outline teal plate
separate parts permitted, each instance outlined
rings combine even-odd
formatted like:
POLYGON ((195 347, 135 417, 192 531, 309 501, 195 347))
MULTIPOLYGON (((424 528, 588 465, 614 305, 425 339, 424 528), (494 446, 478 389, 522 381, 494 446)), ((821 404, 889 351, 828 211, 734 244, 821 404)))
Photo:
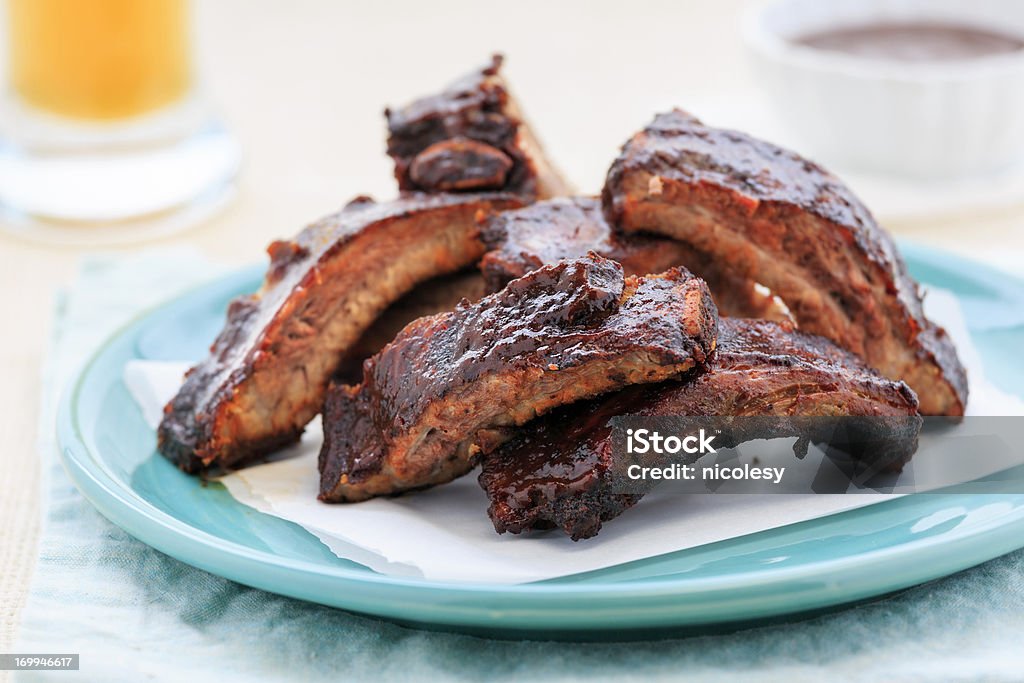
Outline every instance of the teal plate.
MULTIPOLYGON (((142 541, 186 563, 247 585, 305 600, 428 627, 533 637, 621 637, 645 631, 757 620, 863 600, 953 573, 1024 546, 1024 495, 920 495, 572 577, 524 585, 450 583, 386 576, 337 557, 302 527, 237 503, 220 484, 205 484, 178 471, 155 452, 155 435, 145 422, 122 381, 122 369, 130 359, 199 359, 220 327, 228 300, 258 287, 263 268, 250 268, 195 290, 148 313, 121 330, 91 359, 64 397, 57 423, 63 461, 74 482, 103 515, 142 541)), ((955 256, 909 245, 904 248, 912 273, 924 282, 952 290, 959 297, 990 377, 1011 392, 1024 386, 1018 349, 1024 348, 1024 284, 955 256)))

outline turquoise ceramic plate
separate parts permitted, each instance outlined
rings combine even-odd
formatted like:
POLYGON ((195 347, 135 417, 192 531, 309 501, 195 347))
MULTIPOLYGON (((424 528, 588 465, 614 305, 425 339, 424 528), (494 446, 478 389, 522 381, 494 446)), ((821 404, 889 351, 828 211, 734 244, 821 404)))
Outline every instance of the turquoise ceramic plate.
MULTIPOLYGON (((146 314, 113 337, 84 369, 64 398, 58 426, 63 460, 76 485, 105 516, 144 542, 187 563, 250 586, 332 606, 434 627, 516 634, 585 636, 606 630, 620 636, 634 630, 754 620, 857 601, 944 576, 1024 546, 1024 496, 986 495, 930 495, 909 497, 842 514, 573 577, 527 585, 454 584, 385 576, 334 556, 317 539, 298 526, 236 503, 220 485, 201 485, 198 479, 185 476, 154 452, 155 436, 144 422, 121 380, 124 363, 133 358, 169 359, 200 358, 220 326, 228 299, 257 287, 263 269, 249 269, 192 292, 146 314)), ((950 255, 906 247, 911 271, 923 281, 953 290, 960 296, 991 376, 1010 391, 1024 386, 1024 367, 1017 361, 1024 342, 1024 285, 950 255)))

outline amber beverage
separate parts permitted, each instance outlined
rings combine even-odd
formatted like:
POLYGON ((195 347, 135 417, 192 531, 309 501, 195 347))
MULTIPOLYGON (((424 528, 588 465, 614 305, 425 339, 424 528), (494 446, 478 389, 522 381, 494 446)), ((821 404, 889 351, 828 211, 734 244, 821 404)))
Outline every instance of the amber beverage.
POLYGON ((189 58, 187 0, 8 0, 11 85, 18 98, 35 108, 66 117, 99 120, 123 119, 148 113, 181 100, 190 89, 191 67, 189 58))

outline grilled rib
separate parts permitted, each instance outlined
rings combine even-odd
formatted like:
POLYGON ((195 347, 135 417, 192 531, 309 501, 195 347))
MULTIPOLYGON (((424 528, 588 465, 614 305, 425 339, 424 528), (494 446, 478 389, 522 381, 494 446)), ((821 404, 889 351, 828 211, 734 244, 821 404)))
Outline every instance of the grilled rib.
POLYGON ((739 132, 709 128, 687 113, 677 110, 661 115, 628 142, 609 172, 603 196, 606 213, 615 225, 626 232, 650 231, 679 241, 741 278, 759 281, 784 301, 802 330, 822 335, 858 355, 889 378, 905 380, 919 395, 923 414, 959 416, 964 413, 967 397, 966 374, 945 331, 923 317, 920 294, 890 238, 848 188, 821 167, 793 153, 739 132))
POLYGON ((488 513, 498 533, 559 528, 575 540, 596 536, 603 523, 614 518, 639 501, 643 494, 616 485, 616 459, 625 457, 613 449, 611 420, 617 416, 728 416, 778 418, 805 416, 860 416, 864 419, 842 421, 843 430, 832 431, 829 421, 800 419, 715 421, 724 431, 716 437, 716 444, 728 448, 753 439, 797 436, 804 447, 808 441, 830 443, 879 469, 898 470, 915 453, 920 424, 915 394, 906 384, 881 377, 859 359, 822 338, 797 332, 785 325, 755 320, 721 319, 717 352, 708 371, 683 381, 651 386, 632 387, 608 396, 559 409, 520 428, 512 439, 484 457, 479 481, 491 500, 488 513))
POLYGON ((294 241, 276 242, 269 247, 270 265, 260 292, 231 302, 225 326, 211 347, 210 355, 189 371, 179 393, 167 404, 158 432, 158 449, 182 469, 194 473, 213 466, 239 467, 298 438, 307 422, 320 412, 329 377, 352 345, 387 306, 427 278, 459 270, 476 261, 483 254, 475 223, 478 213, 520 206, 521 200, 511 195, 412 195, 393 202, 377 204, 368 198, 359 198, 337 213, 304 229, 294 241))
POLYGON ((446 192, 497 190, 517 193, 531 199, 564 195, 570 192, 570 186, 547 159, 537 139, 526 122, 500 71, 503 58, 495 54, 488 66, 457 81, 438 94, 418 99, 403 108, 385 110, 389 131, 388 152, 395 162, 395 175, 402 191, 446 192))
POLYGON ((324 443, 320 455, 321 501, 349 502, 443 483, 469 472, 481 454, 494 448, 514 428, 558 406, 633 384, 667 380, 703 365, 715 345, 718 313, 704 283, 683 269, 673 269, 659 276, 625 278, 620 265, 593 254, 535 270, 475 304, 461 304, 455 311, 413 321, 382 351, 364 364, 364 381, 358 386, 335 385, 329 390, 324 409, 324 443))

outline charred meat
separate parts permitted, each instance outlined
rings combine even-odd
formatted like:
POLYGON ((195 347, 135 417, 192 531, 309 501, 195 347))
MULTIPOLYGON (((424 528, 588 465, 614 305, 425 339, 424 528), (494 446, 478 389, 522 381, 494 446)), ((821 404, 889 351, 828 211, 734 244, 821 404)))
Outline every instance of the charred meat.
POLYGON ((874 468, 897 471, 915 453, 919 426, 916 397, 906 384, 883 378, 857 358, 820 337, 799 333, 786 326, 766 321, 722 319, 715 359, 708 371, 679 382, 629 388, 608 396, 559 409, 519 429, 513 438, 485 457, 479 480, 490 498, 489 514, 497 532, 519 533, 532 529, 560 528, 575 540, 591 537, 608 521, 635 504, 643 495, 615 486, 615 457, 624 457, 613 450, 611 419, 617 416, 752 416, 784 419, 715 421, 725 426, 716 443, 728 448, 753 439, 796 436, 805 448, 808 441, 829 443, 860 459, 872 459, 874 468), (802 416, 857 416, 863 419, 842 422, 847 431, 828 431, 828 421, 789 419, 802 416))
POLYGON ((920 396, 922 414, 962 416, 967 398, 966 374, 945 331, 923 317, 920 293, 891 240, 860 201, 834 175, 795 154, 742 133, 708 127, 679 109, 660 116, 628 142, 610 169, 604 192, 605 211, 614 225, 627 232, 650 231, 680 241, 738 277, 761 283, 784 301, 802 330, 821 335, 853 352, 889 378, 906 381, 920 396))
POLYGON ((348 502, 444 483, 468 472, 484 454, 508 437, 511 429, 557 407, 630 385, 671 379, 704 365, 715 347, 718 314, 704 282, 679 268, 651 277, 625 277, 619 264, 594 255, 537 269, 477 303, 459 305, 455 311, 413 321, 381 352, 367 361, 360 386, 335 385, 329 392, 324 409, 324 444, 320 455, 321 501, 348 502))
POLYGON ((569 194, 569 187, 545 156, 536 136, 532 133, 500 72, 503 57, 495 55, 488 66, 453 83, 441 93, 419 99, 400 109, 388 109, 385 113, 389 129, 388 152, 395 162, 395 173, 401 191, 447 192, 497 190, 517 193, 532 199, 569 194))
POLYGON ((476 229, 477 213, 520 206, 521 201, 513 195, 411 195, 393 202, 379 204, 367 198, 358 198, 339 212, 306 228, 292 241, 276 242, 269 247, 270 265, 260 292, 234 300, 229 307, 226 325, 211 347, 210 355, 187 373, 183 386, 166 407, 158 432, 158 450, 184 470, 193 473, 212 466, 237 467, 297 439, 308 421, 320 411, 329 378, 349 350, 383 310, 422 281, 441 274, 455 272, 475 262, 484 253, 476 229))

